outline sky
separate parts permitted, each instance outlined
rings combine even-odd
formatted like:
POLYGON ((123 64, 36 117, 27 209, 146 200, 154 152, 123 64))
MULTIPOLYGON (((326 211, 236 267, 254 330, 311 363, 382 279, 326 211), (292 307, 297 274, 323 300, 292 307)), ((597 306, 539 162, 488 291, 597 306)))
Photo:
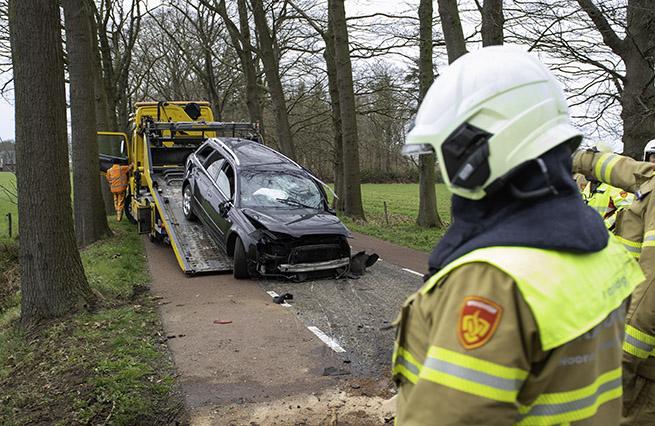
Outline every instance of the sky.
POLYGON ((15 127, 14 106, 9 104, 4 98, 0 98, 0 140, 5 141, 15 139, 15 127))

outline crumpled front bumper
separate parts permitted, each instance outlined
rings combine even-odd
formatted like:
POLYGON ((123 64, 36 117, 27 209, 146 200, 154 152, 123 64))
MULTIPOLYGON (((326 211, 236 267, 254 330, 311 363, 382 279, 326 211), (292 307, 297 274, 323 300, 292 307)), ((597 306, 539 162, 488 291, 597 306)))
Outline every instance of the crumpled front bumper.
POLYGON ((309 272, 326 270, 333 269, 346 266, 350 263, 350 257, 346 258, 342 258, 329 261, 321 262, 306 263, 292 264, 282 264, 278 265, 278 271, 286 273, 292 273, 309 272))

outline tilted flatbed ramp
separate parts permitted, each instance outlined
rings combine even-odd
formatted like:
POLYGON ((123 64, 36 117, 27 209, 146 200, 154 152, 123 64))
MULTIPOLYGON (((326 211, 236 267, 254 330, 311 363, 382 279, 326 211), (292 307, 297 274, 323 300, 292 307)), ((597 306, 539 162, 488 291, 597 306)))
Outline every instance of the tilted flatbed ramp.
POLYGON ((232 258, 228 257, 224 250, 209 234, 200 221, 188 221, 185 217, 183 211, 182 183, 183 169, 173 169, 151 175, 153 182, 153 186, 157 189, 154 194, 157 203, 160 207, 169 238, 179 263, 186 274, 193 275, 200 273, 206 273, 233 270, 232 258))

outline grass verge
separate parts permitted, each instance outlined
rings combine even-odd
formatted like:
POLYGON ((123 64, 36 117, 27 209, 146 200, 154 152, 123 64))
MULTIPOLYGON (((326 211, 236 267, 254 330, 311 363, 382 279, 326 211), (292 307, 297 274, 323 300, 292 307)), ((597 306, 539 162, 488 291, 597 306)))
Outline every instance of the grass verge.
MULTIPOLYGON (((15 324, 19 317, 20 299, 15 283, 18 279, 17 268, 0 267, 0 287, 9 294, 0 300, 0 424, 50 424, 54 425, 85 424, 129 425, 136 424, 169 424, 183 417, 183 405, 174 385, 174 372, 165 343, 157 310, 146 285, 149 280, 142 239, 125 220, 121 223, 112 222, 114 236, 96 243, 81 253, 89 282, 104 298, 97 313, 77 315, 59 323, 47 326, 29 336, 16 333, 15 324)), ((17 264, 17 248, 5 244, 0 257, 15 258, 15 262, 2 262, 2 265, 17 264)))

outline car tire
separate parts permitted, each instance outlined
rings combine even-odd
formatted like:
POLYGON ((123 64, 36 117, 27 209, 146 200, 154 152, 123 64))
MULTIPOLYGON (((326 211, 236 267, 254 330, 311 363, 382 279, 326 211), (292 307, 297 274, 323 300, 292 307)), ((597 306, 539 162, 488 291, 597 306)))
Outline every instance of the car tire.
POLYGON ((190 221, 194 221, 196 219, 196 215, 194 214, 192 206, 192 202, 193 196, 189 185, 188 184, 183 187, 183 212, 186 219, 190 221))
POLYGON ((233 274, 234 278, 239 279, 246 279, 250 278, 248 270, 246 252, 243 244, 240 238, 238 236, 235 242, 234 256, 233 259, 233 274))

